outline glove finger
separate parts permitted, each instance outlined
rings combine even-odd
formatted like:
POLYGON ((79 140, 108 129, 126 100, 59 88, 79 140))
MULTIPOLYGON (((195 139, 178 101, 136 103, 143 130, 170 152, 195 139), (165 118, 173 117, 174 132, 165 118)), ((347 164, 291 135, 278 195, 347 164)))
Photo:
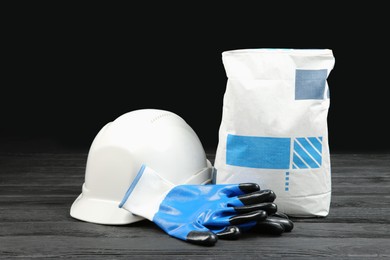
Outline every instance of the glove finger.
POLYGON ((210 214, 207 218, 203 218, 201 222, 202 222, 205 227, 213 231, 218 230, 227 226, 235 225, 243 223, 251 222, 255 222, 264 220, 268 216, 266 212, 262 210, 252 210, 252 211, 239 214, 232 208, 228 208, 221 210, 217 211, 212 214, 210 214))
POLYGON ((240 183, 238 186, 242 192, 243 191, 245 194, 250 193, 260 191, 260 186, 256 183, 240 183))
POLYGON ((285 231, 284 227, 282 224, 275 222, 271 221, 267 218, 266 220, 258 222, 254 228, 252 229, 259 233, 265 234, 280 235, 285 231))
POLYGON ((221 193, 226 195, 228 198, 235 197, 241 195, 243 195, 249 193, 260 191, 260 187, 258 184, 254 183, 242 183, 238 184, 232 184, 228 185, 224 184, 218 185, 222 187, 220 191, 221 193))
POLYGON ((237 215, 234 216, 229 218, 229 223, 233 225, 237 225, 254 221, 263 221, 267 218, 267 214, 265 211, 261 210, 256 210, 254 211, 237 215))
POLYGON ((267 202, 273 202, 276 198, 276 194, 271 190, 262 190, 260 191, 254 192, 246 194, 240 195, 238 197, 239 200, 245 205, 262 203, 267 202))
POLYGON ((263 203, 248 205, 233 207, 236 212, 241 213, 251 212, 253 211, 260 210, 267 211, 265 212, 269 215, 275 214, 277 211, 277 206, 275 203, 269 202, 265 202, 263 203))
POLYGON ((284 213, 280 212, 276 212, 272 214, 273 217, 277 217, 282 218, 289 219, 288 215, 284 213))
POLYGON ((194 244, 208 246, 212 246, 216 243, 218 239, 217 235, 203 225, 197 222, 183 223, 178 223, 175 225, 168 228, 164 226, 161 222, 154 222, 168 234, 171 236, 184 241, 194 244))
POLYGON ((219 231, 214 232, 218 237, 219 239, 232 240, 236 240, 241 236, 241 232, 239 228, 236 226, 228 226, 219 231))
POLYGON ((210 231, 199 231, 193 230, 195 231, 190 231, 186 237, 185 241, 190 243, 199 245, 208 246, 213 246, 218 240, 218 236, 212 232, 210 231))
POLYGON ((277 217, 271 216, 270 216, 266 219, 271 222, 277 223, 283 226, 284 230, 284 232, 291 232, 291 231, 294 227, 294 223, 289 219, 277 217))

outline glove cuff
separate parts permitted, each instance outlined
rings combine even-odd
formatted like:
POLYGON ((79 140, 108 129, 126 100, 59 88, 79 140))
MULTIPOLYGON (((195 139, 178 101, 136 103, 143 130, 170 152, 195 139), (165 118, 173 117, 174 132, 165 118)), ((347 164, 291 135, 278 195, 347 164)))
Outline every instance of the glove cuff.
POLYGON ((136 215, 138 215, 148 219, 152 221, 155 214, 158 210, 161 202, 162 202, 166 195, 174 186, 172 183, 160 176, 157 172, 143 164, 134 180, 131 184, 129 188, 124 197, 119 205, 119 207, 127 210, 136 215))

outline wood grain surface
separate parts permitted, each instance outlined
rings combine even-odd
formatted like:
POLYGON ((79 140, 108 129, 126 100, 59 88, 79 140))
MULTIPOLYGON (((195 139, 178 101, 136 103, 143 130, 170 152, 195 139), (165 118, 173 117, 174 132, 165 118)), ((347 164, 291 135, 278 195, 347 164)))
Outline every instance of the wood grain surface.
MULTIPOLYGON (((151 222, 145 221, 123 226, 111 226, 94 224, 76 220, 69 216, 70 206, 81 191, 87 157, 85 152, 57 152, 50 153, 0 153, 0 258, 7 259, 18 258, 124 259, 238 259, 313 258, 322 257, 336 259, 352 258, 357 259, 365 259, 375 257, 390 257, 390 154, 331 154, 332 172, 332 199, 330 213, 326 218, 294 218, 295 227, 293 231, 279 236, 269 236, 250 233, 243 235, 239 240, 233 241, 219 240, 215 246, 209 247, 196 246, 170 237, 151 222)), ((206 153, 210 161, 214 162, 214 153, 206 153)))

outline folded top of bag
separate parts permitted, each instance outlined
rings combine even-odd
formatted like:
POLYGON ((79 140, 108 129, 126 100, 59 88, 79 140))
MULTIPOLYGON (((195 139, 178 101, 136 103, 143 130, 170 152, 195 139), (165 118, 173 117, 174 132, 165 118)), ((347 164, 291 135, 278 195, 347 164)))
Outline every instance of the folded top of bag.
POLYGON ((329 71, 333 68, 335 60, 331 49, 295 49, 259 48, 257 49, 239 49, 226 51, 222 52, 222 58, 226 73, 229 79, 235 79, 239 78, 243 79, 274 80, 294 80, 296 75, 296 69, 315 70, 327 69, 329 71))
POLYGON ((333 55, 332 50, 330 49, 302 49, 280 48, 254 48, 252 49, 240 49, 224 51, 221 55, 239 54, 252 53, 265 53, 284 54, 288 54, 309 55, 333 55))

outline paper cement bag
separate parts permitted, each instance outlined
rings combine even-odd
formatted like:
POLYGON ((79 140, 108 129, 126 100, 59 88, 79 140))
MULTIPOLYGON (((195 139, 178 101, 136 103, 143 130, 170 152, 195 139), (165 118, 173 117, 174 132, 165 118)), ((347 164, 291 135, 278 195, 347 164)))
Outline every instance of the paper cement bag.
POLYGON ((222 60, 228 79, 224 96, 222 118, 219 131, 219 138, 214 165, 216 172, 216 184, 230 183, 257 182, 262 189, 272 189, 277 195, 276 203, 279 211, 294 217, 328 216, 331 198, 331 172, 328 139, 327 118, 330 102, 329 90, 327 80, 335 62, 332 50, 328 49, 242 49, 222 52, 222 60))

